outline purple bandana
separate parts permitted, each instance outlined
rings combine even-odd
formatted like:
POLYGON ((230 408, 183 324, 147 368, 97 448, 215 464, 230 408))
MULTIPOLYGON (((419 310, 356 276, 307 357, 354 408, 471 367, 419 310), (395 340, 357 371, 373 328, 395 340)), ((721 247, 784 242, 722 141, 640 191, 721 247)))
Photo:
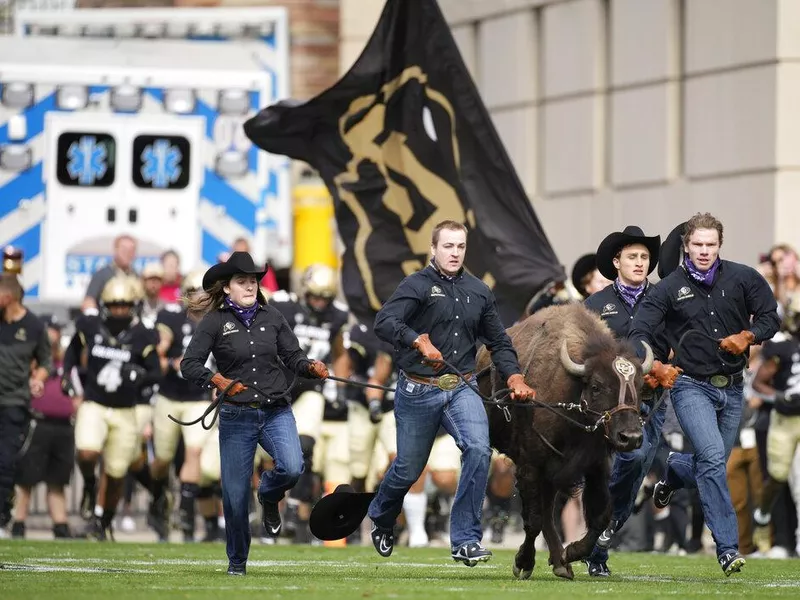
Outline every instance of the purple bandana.
POLYGON ((640 286, 633 287, 622 284, 618 277, 613 283, 615 289, 625 303, 632 307, 633 307, 644 292, 647 282, 643 282, 640 286))
POLYGON ((230 297, 226 297, 225 300, 226 305, 229 306, 236 316, 245 326, 249 328, 254 320, 256 314, 259 308, 259 303, 255 302, 251 307, 241 307, 230 299, 230 297))
POLYGON ((713 285, 720 263, 720 259, 718 257, 709 270, 705 272, 700 272, 687 255, 684 260, 684 266, 691 277, 698 283, 710 287, 713 285))

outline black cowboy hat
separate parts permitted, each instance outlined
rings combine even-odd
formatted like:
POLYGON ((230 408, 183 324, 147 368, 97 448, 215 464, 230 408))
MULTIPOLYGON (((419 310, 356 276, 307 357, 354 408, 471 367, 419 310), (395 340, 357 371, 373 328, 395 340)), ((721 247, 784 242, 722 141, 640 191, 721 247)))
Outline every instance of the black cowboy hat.
POLYGON ((314 507, 309 518, 309 527, 313 535, 320 540, 329 541, 343 539, 358 529, 367 513, 370 504, 376 493, 357 493, 348 484, 341 484, 330 494, 319 500, 314 507))
POLYGON ((597 268, 596 263, 596 254, 590 253, 582 256, 576 261, 572 268, 571 275, 571 281, 576 290, 584 297, 588 295, 581 281, 585 276, 593 271, 597 268))
POLYGON ((683 243, 682 238, 685 232, 687 222, 683 222, 677 226, 670 232, 661 246, 658 268, 658 274, 659 278, 663 279, 671 273, 680 265, 682 258, 683 243))
POLYGON ((648 249, 650 256, 648 275, 655 269, 658 263, 661 240, 659 235, 650 237, 645 236, 640 227, 628 225, 622 232, 614 232, 608 235, 599 245, 597 251, 597 268, 603 276, 610 280, 616 280, 618 273, 612 261, 623 247, 632 244, 642 244, 648 249))
POLYGON ((232 253, 227 261, 215 265, 208 269, 203 278, 202 284, 204 291, 209 291, 213 284, 221 280, 230 280, 234 275, 241 274, 254 275, 259 282, 265 275, 268 269, 268 264, 263 267, 257 267, 253 260, 252 256, 246 252, 237 251, 232 253))

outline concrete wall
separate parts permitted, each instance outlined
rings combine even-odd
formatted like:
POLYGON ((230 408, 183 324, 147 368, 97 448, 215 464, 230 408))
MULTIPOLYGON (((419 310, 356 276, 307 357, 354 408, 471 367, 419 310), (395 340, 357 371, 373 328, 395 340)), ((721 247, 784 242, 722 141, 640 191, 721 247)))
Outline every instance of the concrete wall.
MULTIPOLYGON (((711 211, 726 225, 725 257, 751 264, 777 240, 800 245, 800 0, 439 0, 463 55, 558 256, 569 269, 578 256, 593 249, 610 232, 634 223, 663 236, 696 211, 711 211)), ((341 0, 340 67, 343 73, 357 57, 372 30, 383 4, 380 0, 341 0)))

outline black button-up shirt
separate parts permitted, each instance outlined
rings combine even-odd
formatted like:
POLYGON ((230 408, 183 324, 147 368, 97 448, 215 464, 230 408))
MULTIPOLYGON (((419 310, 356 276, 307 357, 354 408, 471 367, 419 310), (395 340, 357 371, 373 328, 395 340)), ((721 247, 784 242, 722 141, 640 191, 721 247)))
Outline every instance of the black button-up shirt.
MULTIPOLYGON (((654 286, 648 282, 644 290, 636 302, 632 307, 625 302, 618 292, 613 284, 590 296, 584 302, 586 307, 597 314, 609 327, 617 338, 623 340, 627 339, 630 327, 635 315, 645 298, 651 291, 654 286)), ((651 345, 655 359, 664 362, 668 359, 670 350, 665 332, 665 327, 662 323, 655 328, 651 345)))
MULTIPOLYGON (((689 335, 679 349, 678 343, 684 333, 693 329, 701 331, 718 340, 745 330, 751 331, 755 337, 754 343, 758 344, 770 338, 778 331, 780 323, 777 311, 777 303, 766 280, 754 269, 738 263, 722 260, 714 283, 710 288, 695 282, 682 266, 653 287, 637 312, 631 326, 629 338, 635 345, 640 339, 653 344, 653 333, 663 321, 668 342, 675 352, 674 363, 690 376, 707 377, 716 374, 730 375, 740 373, 742 369, 724 364, 721 359, 735 364, 739 358, 719 350, 719 343, 698 335, 689 335)), ((643 350, 637 346, 636 351, 643 354, 643 350)))
POLYGON ((0 311, 0 374, 0 406, 29 406, 31 399, 30 387, 31 363, 35 359, 39 367, 46 369, 49 374, 52 370, 51 345, 45 324, 35 315, 28 310, 20 320, 10 323, 6 322, 0 311))
POLYGON ((242 403, 257 402, 271 403, 284 400, 279 396, 286 392, 289 384, 279 364, 278 358, 294 373, 305 374, 311 361, 301 349, 297 339, 286 321, 277 309, 268 305, 261 305, 250 327, 246 327, 226 305, 205 315, 199 324, 185 352, 181 365, 181 373, 186 379, 206 388, 212 388, 211 380, 213 373, 205 367, 209 354, 213 352, 219 372, 228 379, 237 379, 250 388, 233 397, 233 401, 242 403))
POLYGON ((436 373, 431 366, 421 363, 422 355, 411 346, 420 334, 427 333, 444 358, 461 373, 474 371, 478 340, 484 341, 492 354, 492 360, 505 380, 511 375, 520 372, 517 355, 501 321, 492 292, 483 282, 465 271, 454 277, 447 277, 430 265, 424 269, 405 278, 375 317, 374 331, 378 337, 394 346, 396 366, 409 374, 426 377, 435 376, 452 371, 446 367, 436 373))

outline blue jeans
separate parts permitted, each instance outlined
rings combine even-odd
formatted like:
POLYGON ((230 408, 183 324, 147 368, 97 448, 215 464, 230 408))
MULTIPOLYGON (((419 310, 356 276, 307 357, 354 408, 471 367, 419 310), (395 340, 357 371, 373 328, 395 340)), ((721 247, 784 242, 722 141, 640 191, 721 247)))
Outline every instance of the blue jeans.
POLYGON ((705 519, 716 543, 718 556, 738 549, 738 526, 726 479, 726 464, 737 436, 743 405, 743 389, 741 385, 721 389, 681 374, 672 389, 671 396, 676 415, 683 430, 695 450, 693 454, 672 454, 667 461, 666 483, 673 489, 697 487, 705 519))
POLYGON ((223 403, 219 415, 219 434, 221 465, 221 483, 223 495, 223 507, 226 525, 227 553, 230 565, 238 567, 246 565, 251 539, 249 520, 249 503, 251 496, 251 478, 253 473, 256 444, 260 445, 274 459, 275 469, 262 472, 258 494, 265 501, 276 502, 282 499, 286 491, 293 487, 303 471, 303 458, 294 417, 290 407, 284 406, 265 409, 223 403))
MULTIPOLYGON (((644 478, 649 471, 657 452, 661 439, 661 435, 666 413, 666 404, 669 399, 665 397, 643 429, 643 438, 641 447, 634 451, 615 454, 609 485, 612 504, 612 519, 618 521, 617 531, 619 531, 630 516, 632 512, 637 494, 644 478)), ((608 550, 595 545, 592 553, 588 559, 592 562, 608 562, 608 550)), ((643 403, 641 412, 644 419, 650 414, 650 407, 643 403)), ((658 402, 660 398, 656 397, 653 402, 658 402)))
POLYGON ((454 390, 444 391, 437 387, 411 381, 401 374, 397 384, 395 396, 395 415, 397 427, 397 456, 391 464, 370 505, 368 515, 378 527, 391 530, 402 508, 403 500, 410 487, 418 480, 426 465, 440 424, 453 437, 462 454, 462 469, 451 513, 450 539, 453 548, 472 542, 480 542, 482 538, 481 515, 487 484, 491 453, 487 415, 480 398, 469 386, 462 382, 454 390))

